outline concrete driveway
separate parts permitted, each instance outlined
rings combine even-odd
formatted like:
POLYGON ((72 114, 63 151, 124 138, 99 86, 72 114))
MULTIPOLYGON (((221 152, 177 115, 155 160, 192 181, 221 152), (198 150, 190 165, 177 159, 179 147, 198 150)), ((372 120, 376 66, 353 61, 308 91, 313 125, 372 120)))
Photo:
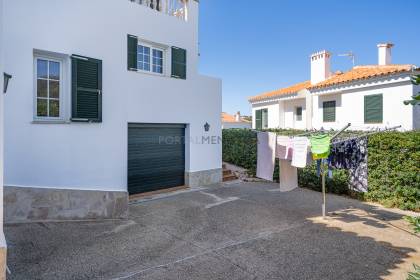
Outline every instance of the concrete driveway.
POLYGON ((227 279, 288 279, 404 279, 413 262, 420 263, 420 238, 412 233, 401 220, 402 213, 332 195, 328 196, 329 219, 325 221, 319 218, 321 199, 320 193, 304 189, 299 189, 286 193, 279 192, 277 184, 265 183, 231 183, 155 197, 133 203, 130 207, 130 219, 125 221, 20 224, 5 226, 9 249, 8 261, 11 272, 9 279, 227 279))

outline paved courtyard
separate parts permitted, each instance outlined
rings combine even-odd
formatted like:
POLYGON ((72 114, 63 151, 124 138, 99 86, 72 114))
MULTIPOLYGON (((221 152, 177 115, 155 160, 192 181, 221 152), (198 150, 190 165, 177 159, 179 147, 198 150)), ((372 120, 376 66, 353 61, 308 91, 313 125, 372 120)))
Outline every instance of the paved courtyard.
POLYGON ((41 223, 9 225, 4 228, 8 244, 8 264, 11 271, 8 279, 224 279, 234 280, 259 279, 406 279, 406 270, 411 270, 412 263, 420 263, 420 238, 412 233, 402 220, 402 213, 333 195, 328 196, 329 219, 325 221, 320 218, 321 194, 303 188, 282 194, 275 183, 230 183, 195 190, 163 195, 131 203, 129 220, 121 221, 59 223, 41 223))

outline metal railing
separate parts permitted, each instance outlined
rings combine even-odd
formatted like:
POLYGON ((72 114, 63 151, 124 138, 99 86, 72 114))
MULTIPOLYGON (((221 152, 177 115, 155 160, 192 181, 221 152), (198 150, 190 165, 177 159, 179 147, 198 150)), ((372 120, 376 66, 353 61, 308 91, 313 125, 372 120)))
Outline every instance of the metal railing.
POLYGON ((188 0, 129 0, 129 1, 149 8, 169 15, 172 16, 182 19, 186 21, 188 16, 188 10, 187 3, 188 5, 188 0))

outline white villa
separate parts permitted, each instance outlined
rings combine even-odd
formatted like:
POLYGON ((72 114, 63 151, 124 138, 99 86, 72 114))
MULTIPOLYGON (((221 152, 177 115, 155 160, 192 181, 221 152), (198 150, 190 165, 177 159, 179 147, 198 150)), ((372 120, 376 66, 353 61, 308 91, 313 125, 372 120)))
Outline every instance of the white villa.
POLYGON ((222 182, 221 121, 221 80, 198 74, 198 30, 199 4, 197 0, 122 0, 118 1, 86 0, 59 1, 53 0, 34 1, 16 0, 4 0, 4 10, 1 18, 5 24, 3 41, 4 67, 13 77, 5 98, 5 153, 4 157, 5 211, 5 222, 48 220, 116 218, 127 217, 129 195, 133 195, 176 187, 192 187, 222 182))
POLYGON ((352 123, 351 129, 358 130, 364 130, 402 125, 403 130, 420 129, 420 106, 407 106, 403 104, 404 100, 408 100, 420 90, 419 86, 411 84, 411 76, 420 72, 414 65, 391 64, 391 54, 392 44, 378 44, 378 65, 357 66, 349 71, 332 73, 330 65, 331 54, 327 51, 322 51, 311 55, 311 75, 310 80, 277 90, 255 96, 249 99, 252 106, 253 122, 253 128, 259 129, 272 128, 311 129, 339 129, 348 123, 352 123))

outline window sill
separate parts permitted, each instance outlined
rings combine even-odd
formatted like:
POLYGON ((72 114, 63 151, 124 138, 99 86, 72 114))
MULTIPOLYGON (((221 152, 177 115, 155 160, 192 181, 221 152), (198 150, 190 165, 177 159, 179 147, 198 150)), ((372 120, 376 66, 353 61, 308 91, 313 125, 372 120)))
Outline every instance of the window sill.
POLYGON ((37 119, 39 120, 34 120, 30 123, 35 124, 71 124, 71 121, 65 120, 45 120, 37 119))
POLYGON ((129 69, 130 72, 133 72, 147 75, 159 77, 169 78, 169 76, 165 74, 163 74, 152 72, 141 70, 133 69, 129 69))

